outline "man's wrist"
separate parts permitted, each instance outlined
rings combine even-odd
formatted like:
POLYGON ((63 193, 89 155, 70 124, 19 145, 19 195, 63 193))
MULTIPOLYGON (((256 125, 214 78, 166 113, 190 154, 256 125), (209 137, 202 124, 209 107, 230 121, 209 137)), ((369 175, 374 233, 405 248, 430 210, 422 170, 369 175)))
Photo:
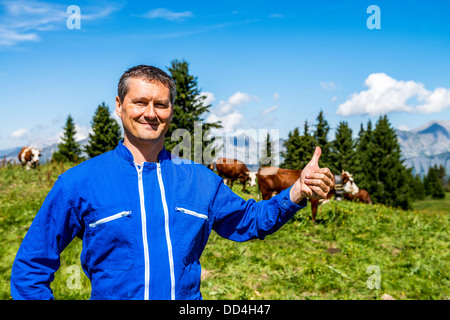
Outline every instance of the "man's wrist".
POLYGON ((301 190, 297 190, 296 186, 292 186, 294 187, 291 187, 289 197, 290 195, 290 199, 293 203, 298 204, 306 197, 301 190))

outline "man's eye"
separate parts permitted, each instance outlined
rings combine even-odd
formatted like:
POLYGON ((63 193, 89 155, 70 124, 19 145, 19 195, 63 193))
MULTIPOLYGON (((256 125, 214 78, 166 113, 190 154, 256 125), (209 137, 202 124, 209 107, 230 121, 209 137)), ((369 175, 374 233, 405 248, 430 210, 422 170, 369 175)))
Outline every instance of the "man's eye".
POLYGON ((148 104, 144 101, 137 101, 136 104, 141 105, 146 105, 148 104))

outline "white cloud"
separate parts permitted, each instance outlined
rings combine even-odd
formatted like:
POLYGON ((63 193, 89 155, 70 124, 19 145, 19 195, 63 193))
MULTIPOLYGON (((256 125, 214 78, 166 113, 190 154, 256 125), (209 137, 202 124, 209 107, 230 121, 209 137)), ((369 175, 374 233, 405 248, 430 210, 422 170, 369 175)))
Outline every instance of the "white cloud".
POLYGON ((184 21, 186 17, 187 18, 193 17, 193 13, 190 11, 178 12, 174 12, 168 9, 164 8, 158 8, 148 12, 147 14, 142 15, 142 17, 153 19, 160 18, 165 19, 171 21, 184 21))
POLYGON ((11 133, 10 137, 13 138, 20 139, 26 137, 28 133, 27 129, 23 128, 21 128, 11 133))
POLYGON ((229 105, 238 106, 246 102, 248 102, 251 100, 251 96, 249 94, 240 92, 239 91, 234 94, 228 99, 228 103, 229 105))
POLYGON ((276 105, 274 105, 270 107, 265 109, 262 111, 262 115, 265 116, 277 109, 280 106, 276 105))
POLYGON ((323 89, 329 91, 336 89, 336 85, 333 81, 327 82, 321 81, 320 84, 323 89))
MULTIPOLYGON (((68 5, 58 4, 32 0, 24 1, 21 0, 17 1, 0 1, 0 5, 4 10, 0 10, 0 46, 12 46, 23 42, 36 41, 42 40, 38 33, 45 31, 66 28, 66 21, 70 14, 66 13, 68 5)), ((81 9, 81 20, 90 20, 99 19, 107 16, 119 8, 117 5, 110 4, 100 7, 90 7, 82 6, 81 9)))
POLYGON ((221 121, 224 129, 235 129, 242 125, 242 122, 244 118, 238 108, 255 98, 248 94, 244 93, 238 91, 228 98, 227 101, 221 100, 217 106, 213 109, 211 111, 210 115, 207 117, 206 122, 214 122, 221 121))
POLYGON ((275 102, 279 100, 280 96, 278 93, 274 93, 274 97, 273 98, 275 102))
POLYGON ((203 103, 205 105, 209 105, 213 103, 215 101, 215 97, 213 93, 209 92, 203 92, 202 91, 201 96, 205 96, 205 100, 204 98, 203 103))
POLYGON ((284 16, 285 15, 281 14, 275 13, 277 14, 271 14, 270 13, 269 18, 283 18, 284 16))
POLYGON ((450 89, 441 88, 437 88, 433 91, 426 90, 424 85, 418 82, 412 81, 399 81, 383 73, 373 73, 368 76, 364 83, 368 90, 366 90, 352 94, 348 100, 338 106, 337 114, 344 116, 359 114, 379 115, 394 112, 409 112, 430 113, 442 111, 450 106, 450 89))
POLYGON ((409 129, 408 125, 402 124, 404 125, 399 125, 398 128, 398 130, 403 131, 410 131, 410 127, 409 129))

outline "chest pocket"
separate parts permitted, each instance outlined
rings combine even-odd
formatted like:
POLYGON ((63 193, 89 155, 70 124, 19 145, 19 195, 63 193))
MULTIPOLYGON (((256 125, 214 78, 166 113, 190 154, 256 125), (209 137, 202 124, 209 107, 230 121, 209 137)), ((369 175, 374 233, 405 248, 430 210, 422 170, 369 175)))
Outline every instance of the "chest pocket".
POLYGON ((210 224, 208 212, 208 208, 201 206, 192 204, 187 202, 176 201, 175 212, 178 228, 181 232, 181 252, 182 260, 186 266, 187 265, 200 259, 200 257, 209 236, 210 230, 209 226, 210 224))
POLYGON ((85 260, 90 267, 95 270, 128 270, 134 265, 135 259, 135 238, 133 234, 133 212, 129 210, 129 206, 125 205, 117 205, 93 211, 86 220, 86 237, 85 242, 86 246, 85 255, 85 260))

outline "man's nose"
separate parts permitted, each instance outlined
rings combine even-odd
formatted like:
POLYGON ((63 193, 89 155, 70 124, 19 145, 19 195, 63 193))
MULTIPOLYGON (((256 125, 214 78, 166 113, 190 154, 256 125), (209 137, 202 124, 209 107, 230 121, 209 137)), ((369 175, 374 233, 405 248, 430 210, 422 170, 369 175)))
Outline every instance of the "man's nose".
POLYGON ((146 118, 153 119, 157 118, 157 116, 155 108, 153 104, 154 103, 149 103, 149 104, 146 108, 144 112, 144 117, 146 118))

